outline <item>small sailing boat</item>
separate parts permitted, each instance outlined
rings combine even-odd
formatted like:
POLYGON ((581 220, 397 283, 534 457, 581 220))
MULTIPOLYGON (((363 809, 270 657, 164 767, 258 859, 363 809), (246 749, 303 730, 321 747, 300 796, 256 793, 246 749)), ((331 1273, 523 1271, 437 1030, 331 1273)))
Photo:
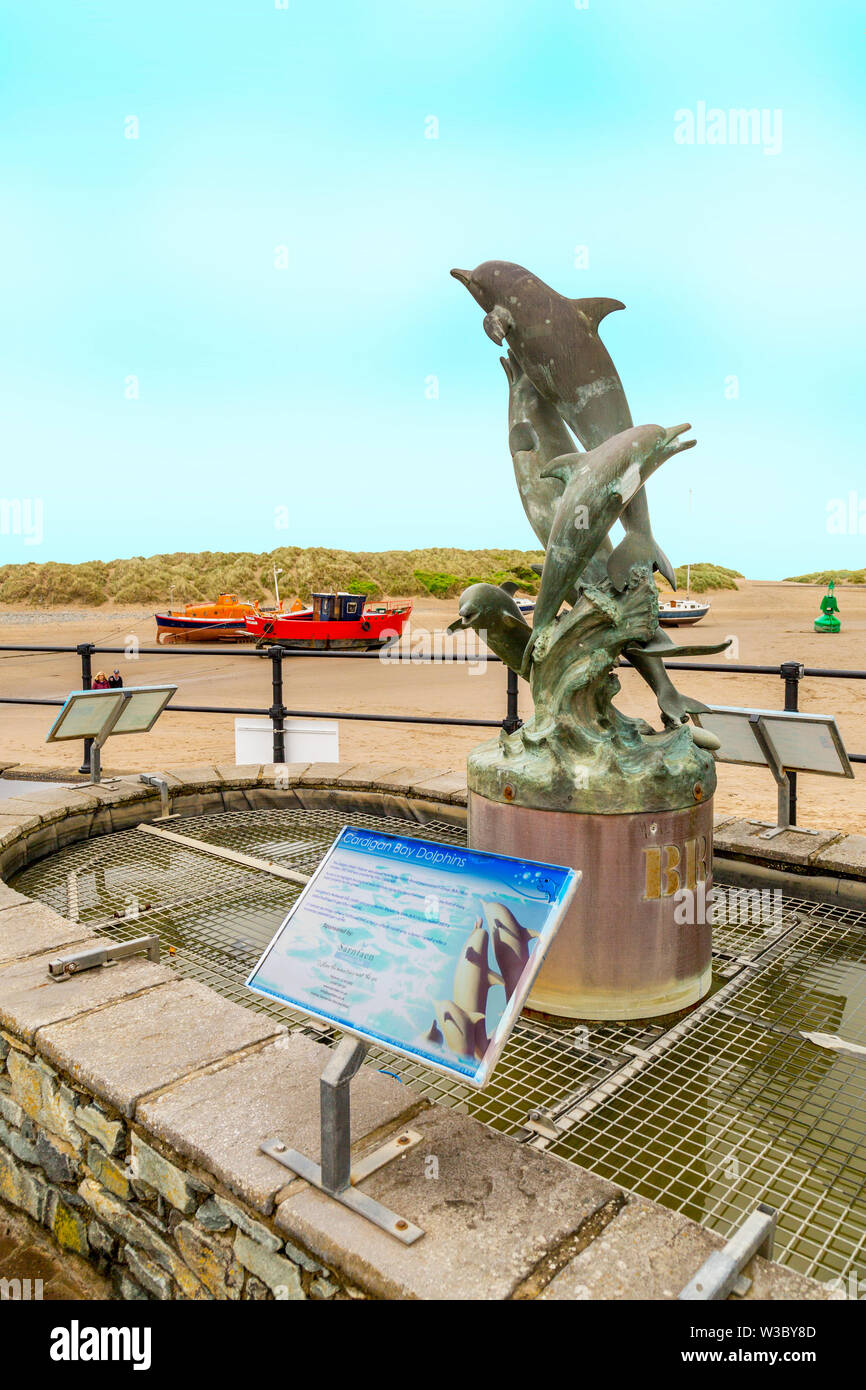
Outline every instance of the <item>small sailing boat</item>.
POLYGON ((663 603, 659 603, 659 623, 663 626, 672 626, 689 625, 699 622, 708 614, 711 606, 709 602, 701 602, 692 598, 690 594, 690 565, 687 565, 687 596, 679 598, 675 596, 663 603))

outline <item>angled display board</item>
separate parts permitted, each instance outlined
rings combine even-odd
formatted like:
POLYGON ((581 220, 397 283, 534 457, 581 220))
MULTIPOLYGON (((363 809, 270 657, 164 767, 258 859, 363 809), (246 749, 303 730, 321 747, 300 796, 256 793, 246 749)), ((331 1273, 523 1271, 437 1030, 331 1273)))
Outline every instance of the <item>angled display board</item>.
POLYGON ((457 846, 345 826, 247 980, 249 987, 357 1036, 480 1087, 486 1084, 582 875, 573 869, 487 853, 457 846))
POLYGON ((721 746, 714 755, 718 761, 776 767, 785 770, 853 778, 854 774, 834 718, 830 716, 808 713, 719 706, 712 706, 694 716, 695 723, 719 736, 721 746))
POLYGON ((177 689, 175 685, 76 690, 68 696, 46 738, 48 742, 62 741, 85 738, 93 740, 90 750, 91 782, 99 782, 101 773, 101 748, 109 735, 143 733, 151 729, 177 689))
POLYGON ((131 733, 149 732, 178 687, 174 685, 97 690, 71 691, 45 739, 50 742, 131 733))

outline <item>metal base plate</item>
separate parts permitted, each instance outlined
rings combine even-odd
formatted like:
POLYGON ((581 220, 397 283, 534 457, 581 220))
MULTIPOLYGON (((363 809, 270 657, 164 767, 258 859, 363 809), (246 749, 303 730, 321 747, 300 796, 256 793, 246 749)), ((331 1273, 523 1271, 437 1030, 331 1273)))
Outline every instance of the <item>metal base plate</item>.
POLYGON ((409 1222, 357 1188, 357 1184, 389 1162, 407 1152, 421 1141, 423 1135, 413 1130, 406 1130, 372 1152, 352 1167, 350 1186, 338 1192, 330 1191, 323 1186, 320 1165, 298 1151, 286 1148, 278 1139, 271 1139, 260 1145, 260 1150, 290 1170, 297 1176, 363 1217, 405 1245, 411 1245, 424 1234, 424 1230, 409 1222))
POLYGON ((818 830, 789 825, 785 826, 763 821, 749 820, 748 824, 770 827, 756 837, 765 840, 769 840, 785 833, 795 833, 816 836, 820 833, 818 830))

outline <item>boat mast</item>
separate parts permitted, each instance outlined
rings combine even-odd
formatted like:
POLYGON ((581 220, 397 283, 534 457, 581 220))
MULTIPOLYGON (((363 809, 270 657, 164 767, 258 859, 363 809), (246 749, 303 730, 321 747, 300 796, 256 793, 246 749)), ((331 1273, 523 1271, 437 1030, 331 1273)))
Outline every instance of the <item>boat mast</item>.
POLYGON ((279 612, 280 608, 280 600, 278 584, 278 576, 283 573, 283 568, 278 569, 275 563, 273 565, 274 593, 275 592, 276 607, 279 612))
MULTIPOLYGON (((689 531, 691 532, 692 495, 692 489, 689 487, 688 502, 689 531)), ((687 597, 690 598, 690 562, 687 565, 687 597)))

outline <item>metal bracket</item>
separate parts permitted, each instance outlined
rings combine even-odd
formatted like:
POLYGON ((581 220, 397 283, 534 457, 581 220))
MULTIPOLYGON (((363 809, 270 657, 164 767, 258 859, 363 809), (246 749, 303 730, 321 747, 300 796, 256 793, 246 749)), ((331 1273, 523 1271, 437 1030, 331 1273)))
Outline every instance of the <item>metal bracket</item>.
POLYGON ((769 768, 777 784, 777 822, 750 821, 749 823, 769 827, 757 837, 764 840, 770 840, 783 833, 797 833, 816 836, 819 832, 817 830, 805 829, 790 824, 790 784, 787 771, 778 763, 774 750, 765 733, 758 714, 751 714, 749 723, 756 741, 764 754, 769 768))
POLYGON ((775 1209, 762 1203, 748 1218, 722 1249, 712 1253, 677 1297, 679 1301, 722 1301, 732 1293, 742 1296, 751 1285, 742 1272, 746 1264, 757 1255, 772 1260, 777 1214, 775 1209))
POLYGON ((158 936, 146 936, 122 943, 108 943, 103 947, 99 947, 60 957, 48 963, 49 976, 54 980, 60 982, 84 971, 109 964, 141 954, 146 954, 148 959, 153 962, 160 962, 160 944, 158 936))
POLYGON ((140 774, 140 781, 144 784, 152 786, 158 789, 160 795, 161 811, 159 821, 171 818, 178 818, 176 814, 172 814, 170 808, 170 795, 168 783, 165 779, 155 774, 140 774))
POLYGON ((352 1166, 350 1148, 350 1083, 362 1064, 370 1045, 355 1038, 344 1037, 332 1054, 322 1074, 320 1083, 321 1131, 321 1164, 316 1163, 307 1156, 287 1147, 279 1139, 270 1139, 259 1145, 261 1151, 309 1183, 365 1218, 406 1245, 414 1244, 425 1232, 356 1188, 356 1184, 421 1141, 422 1135, 412 1130, 404 1131, 352 1166))

